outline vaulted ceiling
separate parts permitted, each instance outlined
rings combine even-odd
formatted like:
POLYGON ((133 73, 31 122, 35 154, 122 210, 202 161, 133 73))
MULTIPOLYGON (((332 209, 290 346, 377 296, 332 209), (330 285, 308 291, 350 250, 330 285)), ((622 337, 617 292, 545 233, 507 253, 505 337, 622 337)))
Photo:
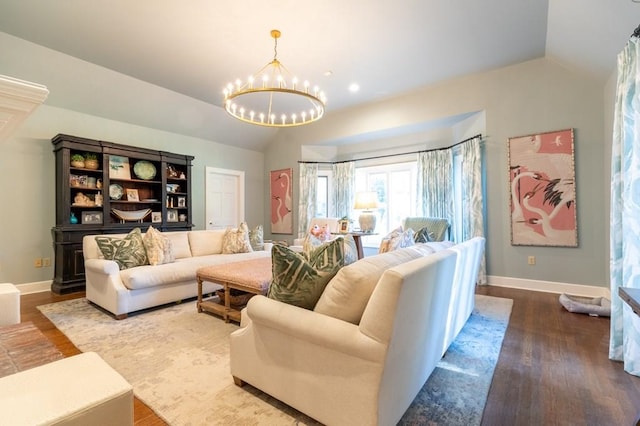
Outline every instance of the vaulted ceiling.
POLYGON ((322 1, 292 0, 191 0, 187 2, 175 0, 0 0, 0 31, 76 59, 67 68, 60 66, 47 68, 47 64, 14 52, 0 60, 0 73, 46 85, 51 92, 46 103, 99 116, 258 150, 273 136, 275 131, 233 121, 222 109, 222 88, 237 77, 244 78, 273 59, 273 41, 268 33, 275 27, 283 33, 278 43, 278 58, 294 73, 320 86, 328 96, 327 114, 397 95, 452 78, 547 56, 591 76, 602 85, 615 69, 616 56, 640 21, 640 5, 630 0, 538 0, 534 1, 494 0, 477 1, 465 0, 326 0, 322 1), (153 108, 144 108, 148 90, 155 90, 153 108), (352 83, 358 83, 361 90, 352 94, 347 88, 352 83))

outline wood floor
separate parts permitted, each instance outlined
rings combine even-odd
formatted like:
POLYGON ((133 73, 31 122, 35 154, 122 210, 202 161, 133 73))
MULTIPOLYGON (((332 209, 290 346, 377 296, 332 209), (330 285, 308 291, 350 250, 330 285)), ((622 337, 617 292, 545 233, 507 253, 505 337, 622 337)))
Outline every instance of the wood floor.
MULTIPOLYGON (((476 293, 513 299, 514 303, 512 314, 490 390, 482 421, 482 425, 635 425, 640 417, 640 378, 625 373, 621 363, 608 360, 609 319, 569 313, 558 302, 558 295, 497 287, 485 286, 479 287, 476 293)), ((31 321, 67 356, 79 353, 78 349, 35 308, 40 305, 83 296, 82 292, 59 297, 48 292, 21 296, 22 321, 31 321)), ((165 425, 145 404, 136 399, 134 407, 135 425, 165 425)))

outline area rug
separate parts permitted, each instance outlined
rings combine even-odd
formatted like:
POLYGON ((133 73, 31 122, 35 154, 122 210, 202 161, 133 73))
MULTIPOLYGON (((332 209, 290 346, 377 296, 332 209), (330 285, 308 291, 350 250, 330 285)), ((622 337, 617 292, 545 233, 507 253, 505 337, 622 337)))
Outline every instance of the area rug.
MULTIPOLYGON (((197 312, 194 301, 174 305, 134 315, 119 322, 82 298, 37 307, 83 352, 95 351, 133 385, 134 393, 170 425, 314 425, 319 423, 248 385, 241 388, 235 385, 229 371, 229 334, 239 327, 211 315, 197 312)), ((512 300, 476 295, 476 308, 465 326, 400 422, 404 425, 479 425, 512 307, 512 300)))

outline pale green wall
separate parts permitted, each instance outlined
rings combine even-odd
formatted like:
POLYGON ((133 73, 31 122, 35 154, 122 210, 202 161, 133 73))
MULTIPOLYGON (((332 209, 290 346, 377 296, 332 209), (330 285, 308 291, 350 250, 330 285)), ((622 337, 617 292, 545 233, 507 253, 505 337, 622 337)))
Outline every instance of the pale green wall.
MULTIPOLYGON (((320 123, 281 133, 265 153, 265 170, 287 167, 297 168, 296 162, 301 159, 301 146, 353 139, 363 140, 361 135, 374 137, 373 132, 407 128, 420 128, 420 124, 481 110, 484 115, 485 158, 487 165, 487 249, 488 275, 606 287, 608 282, 607 234, 603 225, 608 219, 608 202, 602 197, 608 184, 602 166, 608 163, 604 124, 604 86, 600 83, 566 68, 549 59, 540 59, 453 80, 408 95, 345 111, 329 113, 320 123), (507 157, 506 145, 509 137, 567 128, 575 128, 575 138, 579 248, 555 248, 511 246, 510 241, 507 157), (526 265, 529 254, 537 257, 537 266, 526 265)), ((405 135, 389 141, 389 145, 396 148, 409 138, 405 135)), ((428 132, 424 132, 423 148, 432 148, 428 132)), ((361 143, 363 157, 368 155, 366 144, 361 143)), ((453 137, 450 143, 459 141, 453 137)))
POLYGON ((3 206, 0 210, 0 282, 26 283, 52 280, 54 267, 37 269, 33 267, 33 259, 41 257, 53 257, 51 230, 55 220, 55 164, 50 139, 57 134, 61 133, 195 156, 193 167, 193 219, 196 229, 204 229, 204 190, 205 166, 245 171, 246 196, 245 203, 246 220, 252 226, 261 222, 263 217, 264 157, 262 153, 233 147, 217 143, 109 120, 64 109, 42 105, 23 124, 13 136, 0 144, 0 192, 3 206))

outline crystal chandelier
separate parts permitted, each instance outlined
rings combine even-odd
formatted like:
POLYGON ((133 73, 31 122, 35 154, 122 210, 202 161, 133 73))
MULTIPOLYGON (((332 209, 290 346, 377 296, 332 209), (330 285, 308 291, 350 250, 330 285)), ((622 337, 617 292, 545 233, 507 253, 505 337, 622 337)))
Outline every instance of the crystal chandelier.
POLYGON ((277 41, 281 34, 279 30, 273 29, 270 34, 274 39, 274 59, 245 81, 238 79, 233 83, 229 83, 224 90, 224 105, 227 112, 234 117, 247 123, 271 127, 292 127, 311 123, 318 120, 323 116, 326 98, 317 86, 312 88, 307 80, 300 84, 296 76, 291 77, 290 73, 277 58, 277 41))

